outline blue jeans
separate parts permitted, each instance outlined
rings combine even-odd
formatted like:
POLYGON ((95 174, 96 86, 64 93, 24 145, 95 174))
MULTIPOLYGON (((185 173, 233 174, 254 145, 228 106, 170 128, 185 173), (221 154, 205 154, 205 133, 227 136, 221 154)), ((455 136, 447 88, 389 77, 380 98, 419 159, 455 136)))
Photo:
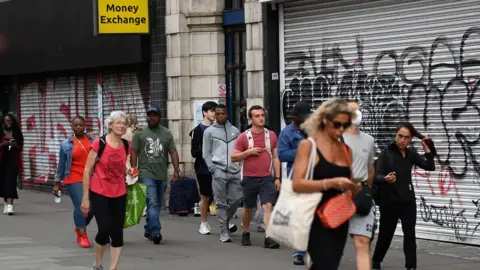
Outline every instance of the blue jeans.
POLYGON ((83 183, 74 183, 72 184, 68 184, 67 183, 66 188, 74 206, 73 216, 75 227, 75 228, 80 229, 84 229, 89 224, 93 217, 93 215, 92 211, 90 211, 88 217, 84 216, 81 210, 81 206, 83 197, 83 183))
POLYGON ((164 196, 166 189, 168 183, 167 180, 160 180, 150 179, 146 178, 139 181, 147 186, 147 212, 146 225, 144 226, 145 232, 152 234, 152 235, 160 233, 161 230, 160 217, 161 208, 164 200, 164 196))
POLYGON ((300 255, 304 257, 306 256, 306 251, 294 251, 293 254, 293 256, 297 256, 300 255))

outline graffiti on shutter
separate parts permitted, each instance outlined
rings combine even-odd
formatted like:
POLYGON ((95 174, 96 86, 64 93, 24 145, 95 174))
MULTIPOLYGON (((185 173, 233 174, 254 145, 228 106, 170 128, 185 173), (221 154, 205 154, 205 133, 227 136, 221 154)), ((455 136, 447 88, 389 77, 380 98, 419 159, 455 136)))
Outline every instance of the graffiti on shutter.
MULTIPOLYGON (((474 17, 463 23, 463 11, 468 11, 470 1, 461 1, 457 3, 442 1, 429 2, 430 7, 419 2, 398 1, 398 7, 387 0, 382 8, 382 1, 375 2, 359 1, 358 6, 336 7, 324 3, 308 1, 298 1, 284 5, 284 37, 285 89, 282 94, 283 121, 290 122, 293 105, 300 100, 308 101, 315 110, 324 99, 335 98, 355 99, 359 101, 363 117, 361 129, 375 137, 377 153, 386 147, 394 138, 396 122, 408 120, 423 134, 430 136, 435 142, 439 155, 436 159, 436 172, 426 172, 416 167, 411 174, 416 191, 419 218, 417 224, 417 236, 432 239, 480 244, 480 96, 479 92, 480 78, 480 27, 480 19, 474 17), (441 13, 429 16, 424 12, 437 10, 434 5, 453 5, 452 9, 443 6, 441 13), (441 23, 446 17, 458 19, 458 24, 441 23), (401 16, 392 14, 396 7, 401 16), (401 20, 407 13, 411 20, 401 20)), ((422 153, 424 152, 417 139, 412 146, 422 153)), ((340 1, 344 6, 348 2, 340 1)))
MULTIPOLYGON (((23 166, 23 186, 43 190, 51 190, 58 163, 58 155, 61 142, 67 138, 71 133, 70 121, 73 116, 80 115, 86 117, 86 132, 97 138, 103 124, 103 119, 98 119, 98 91, 101 78, 96 75, 76 75, 67 77, 51 77, 31 82, 24 83, 20 92, 20 121, 25 140, 22 158, 23 166)), ((144 116, 145 108, 142 104, 149 104, 148 93, 141 93, 137 86, 136 92, 129 95, 140 97, 140 102, 135 107, 138 113, 142 107, 144 116)), ((123 96, 111 96, 111 101, 121 103, 123 96)), ((119 80, 119 84, 113 86, 116 90, 124 87, 119 80)), ((136 79, 136 75, 132 73, 129 85, 136 79)))

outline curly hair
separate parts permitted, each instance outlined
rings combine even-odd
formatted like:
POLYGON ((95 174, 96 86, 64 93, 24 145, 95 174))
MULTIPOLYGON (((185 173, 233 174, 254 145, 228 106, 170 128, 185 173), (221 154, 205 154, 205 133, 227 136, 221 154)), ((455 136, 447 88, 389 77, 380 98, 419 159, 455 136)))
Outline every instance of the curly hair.
POLYGON ((325 124, 324 119, 329 120, 333 120, 337 115, 342 114, 346 114, 352 119, 356 117, 355 111, 351 109, 346 100, 340 99, 329 99, 331 100, 324 101, 310 116, 307 120, 303 123, 301 128, 310 136, 315 136, 325 128, 325 124))

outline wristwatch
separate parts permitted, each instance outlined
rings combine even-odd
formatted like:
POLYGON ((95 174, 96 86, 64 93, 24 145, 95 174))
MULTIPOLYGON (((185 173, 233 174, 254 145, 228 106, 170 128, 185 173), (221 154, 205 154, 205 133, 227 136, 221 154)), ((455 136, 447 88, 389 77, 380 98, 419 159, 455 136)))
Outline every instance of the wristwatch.
POLYGON ((176 172, 180 172, 180 169, 177 168, 173 170, 176 172))
POLYGON ((274 177, 274 180, 280 180, 280 177, 274 177))

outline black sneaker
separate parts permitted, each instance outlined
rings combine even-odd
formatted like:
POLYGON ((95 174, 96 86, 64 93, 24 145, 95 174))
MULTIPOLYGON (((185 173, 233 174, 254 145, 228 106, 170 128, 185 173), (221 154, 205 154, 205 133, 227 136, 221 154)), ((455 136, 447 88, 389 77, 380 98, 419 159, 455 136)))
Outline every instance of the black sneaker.
POLYGON ((152 236, 150 232, 145 232, 144 235, 145 238, 151 241, 152 241, 152 236))
POLYGON ((250 233, 248 232, 243 232, 241 241, 241 245, 244 246, 251 246, 250 235, 250 233))
POLYGON ((294 257, 293 264, 296 265, 305 265, 304 257, 301 255, 297 255, 295 256, 294 257))
POLYGON ((155 245, 161 244, 160 243, 162 240, 163 239, 161 234, 160 233, 156 233, 158 234, 153 235, 152 240, 155 245))
POLYGON ((373 262, 372 265, 372 270, 381 270, 381 266, 379 262, 373 262))
POLYGON ((279 248, 281 246, 278 243, 273 240, 269 238, 265 238, 264 244, 264 248, 275 249, 279 248))
POLYGON ((238 230, 238 227, 234 224, 229 224, 229 232, 233 234, 234 233, 238 230))

